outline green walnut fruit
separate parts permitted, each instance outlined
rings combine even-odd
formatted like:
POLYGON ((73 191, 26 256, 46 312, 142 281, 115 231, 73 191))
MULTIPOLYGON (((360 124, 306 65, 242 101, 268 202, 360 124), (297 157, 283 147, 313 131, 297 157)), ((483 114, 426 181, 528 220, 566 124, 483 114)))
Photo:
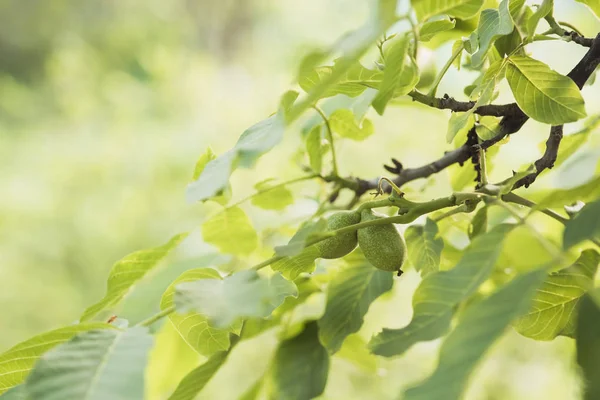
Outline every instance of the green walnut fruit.
MULTIPOLYGON (((355 249, 357 245, 357 235, 356 231, 343 234, 332 237, 315 244, 319 250, 321 258, 330 259, 336 259, 345 256, 355 249)), ((357 212, 339 212, 330 216, 327 220, 327 230, 330 231, 336 230, 347 226, 356 224, 360 222, 361 218, 360 214, 357 212)))
MULTIPOLYGON (((406 244, 403 238, 393 224, 385 224, 371 226, 359 229, 357 233, 358 241, 359 246, 362 250, 366 259, 375 267, 381 270, 390 271, 399 271, 406 258, 406 244)), ((365 222, 382 218, 388 216, 368 210, 364 210, 361 214, 361 222, 365 222)))

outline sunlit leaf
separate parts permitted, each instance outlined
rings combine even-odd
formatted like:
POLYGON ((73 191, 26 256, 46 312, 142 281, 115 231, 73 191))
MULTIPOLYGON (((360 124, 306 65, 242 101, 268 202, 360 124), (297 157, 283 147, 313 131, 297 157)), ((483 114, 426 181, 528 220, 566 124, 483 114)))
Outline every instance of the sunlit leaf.
POLYGON ((381 271, 373 267, 364 259, 363 262, 354 263, 340 271, 333 279, 329 285, 327 296, 327 301, 325 313, 319 321, 319 339, 331 354, 337 352, 347 336, 358 331, 362 325, 364 317, 373 301, 393 287, 393 272, 381 271))
POLYGON ((243 270, 221 280, 213 279, 203 279, 190 282, 184 282, 176 285, 174 300, 178 313, 186 313, 190 311, 195 311, 208 317, 210 322, 215 326, 221 328, 230 326, 240 318, 251 317, 266 317, 289 296, 298 296, 297 287, 291 282, 285 279, 279 274, 275 274, 269 278, 259 276, 257 272, 252 270, 243 270))
POLYGON ((174 392, 169 398, 169 400, 193 400, 201 391, 223 364, 227 358, 228 352, 223 351, 214 354, 204 363, 187 374, 180 383, 174 392))
POLYGON ((204 167, 199 175, 194 182, 190 183, 186 189, 186 198, 188 202, 202 201, 213 197, 225 190, 229 182, 229 178, 234 168, 234 165, 237 161, 237 151, 232 149, 209 161, 204 167))
POLYGON ((600 3, 596 0, 575 0, 586 5, 595 13, 596 17, 600 19, 600 3))
POLYGON ((211 218, 203 223, 202 228, 202 233, 204 241, 217 247, 220 251, 224 253, 242 256, 252 253, 256 248, 258 244, 258 235, 245 212, 238 206, 223 209, 211 218))
POLYGON ((533 14, 528 20, 526 25, 527 29, 527 39, 529 40, 534 36, 536 28, 539 23, 539 21, 549 14, 551 15, 554 5, 554 0, 543 0, 542 2, 533 14))
MULTIPOLYGON (((181 336, 189 346, 199 353, 205 356, 210 356, 219 351, 223 351, 228 349, 230 345, 229 333, 237 330, 228 328, 220 329, 215 327, 210 324, 207 317, 198 313, 191 312, 186 314, 172 313, 169 316, 170 321, 181 336)), ((209 280, 221 280, 221 276, 216 270, 209 268, 197 268, 185 272, 172 283, 167 289, 163 295, 160 304, 161 310, 174 306, 174 298, 176 286, 183 282, 191 282, 204 279, 209 280)))
POLYGON ((338 109, 329 117, 329 122, 332 130, 341 136, 347 138, 358 141, 362 141, 374 133, 374 129, 372 122, 368 119, 363 119, 359 126, 352 111, 347 109, 338 109))
POLYGON ((580 299, 593 285, 593 279, 600 261, 600 254, 593 250, 585 250, 574 264, 548 276, 542 286, 536 290, 531 309, 524 315, 516 321, 514 327, 521 334, 536 340, 553 340, 557 335, 574 336, 575 326, 580 299))
POLYGON ((376 373, 377 369, 378 361, 377 357, 369 352, 366 341, 358 334, 350 334, 345 340, 340 350, 336 353, 336 357, 343 359, 352 363, 357 367, 366 372, 372 374, 376 373))
POLYGON ((424 225, 412 225, 407 228, 404 234, 407 246, 407 251, 409 260, 416 270, 420 272, 423 277, 439 270, 440 258, 444 245, 444 241, 439 235, 439 230, 437 224, 428 217, 424 225))
POLYGON ((80 333, 92 330, 109 329, 115 329, 114 325, 98 322, 96 323, 84 323, 65 327, 50 331, 33 337, 11 348, 4 353, 0 355, 0 394, 22 383, 25 379, 41 355, 58 345, 69 340, 76 335, 80 333))
POLYGON ((293 194, 289 189, 281 185, 273 185, 270 178, 269 180, 260 182, 255 185, 255 189, 259 192, 253 196, 251 201, 254 206, 269 210, 283 210, 294 202, 293 194))
POLYGON ((576 216, 571 220, 567 222, 565 228, 563 236, 563 247, 567 249, 585 240, 600 238, 600 199, 591 203, 586 204, 576 216))
POLYGON ((441 347, 438 367, 430 377, 418 385, 406 391, 403 400, 458 400, 464 392, 469 376, 487 351, 504 332, 514 318, 527 310, 535 289, 540 285, 545 276, 545 271, 538 269, 517 277, 484 300, 472 305, 464 312, 458 325, 447 337, 441 347))
POLYGON ((419 33, 419 40, 425 42, 430 40, 438 33, 453 29, 456 25, 456 21, 445 16, 441 19, 435 20, 427 22, 420 28, 419 33))
POLYGON ((383 114, 388 102, 392 99, 397 86, 399 86, 403 70, 406 63, 405 61, 409 47, 409 35, 402 35, 399 39, 395 40, 389 49, 386 57, 385 64, 384 75, 380 86, 379 91, 372 104, 374 108, 379 114, 383 114))
POLYGON ((482 11, 480 16, 478 28, 479 46, 478 50, 472 55, 472 65, 475 67, 480 66, 484 61, 488 51, 495 40, 502 36, 512 33, 514 27, 512 19, 509 12, 509 0, 502 0, 497 10, 495 9, 487 9, 482 11))
POLYGON ((315 260, 320 256, 320 252, 316 246, 310 246, 305 249, 299 254, 292 256, 285 257, 271 265, 271 269, 281 272, 286 279, 293 280, 297 278, 302 273, 309 273, 314 271, 315 267, 315 260))
POLYGON ((329 356, 327 351, 319 341, 317 322, 311 322, 306 325, 304 329, 299 335, 281 342, 275 354, 271 371, 273 384, 271 398, 285 400, 309 400, 318 396, 324 391, 328 376, 329 368, 329 356))
POLYGON ((147 363, 148 353, 154 340, 145 327, 136 327, 124 331, 114 330, 94 330, 77 335, 68 342, 62 344, 40 358, 26 381, 26 390, 32 399, 78 399, 101 400, 108 399, 119 400, 144 399, 144 372, 147 363))
POLYGON ((600 398, 600 307, 597 301, 594 300, 593 296, 600 297, 600 289, 595 289, 581 299, 575 332, 577 362, 582 372, 583 378, 583 400, 594 400, 600 398))
POLYGON ((413 307, 414 313, 411 321, 408 326, 400 329, 385 329, 370 340, 369 346, 374 354, 390 357, 402 354, 416 342, 432 340, 442 336, 448 331, 456 305, 463 301, 478 290, 479 286, 487 279, 493 269, 501 249, 501 243, 514 226, 503 224, 495 227, 490 231, 477 237, 465 251, 458 264, 452 270, 433 273, 425 277, 417 289, 413 297, 413 307))
POLYGON ((584 101, 578 87, 571 79, 552 70, 545 64, 540 61, 524 56, 514 56, 509 58, 506 75, 509 84, 518 105, 528 116, 540 122, 553 125, 558 125, 576 121, 586 116, 584 101))
POLYGON ((115 306, 128 293, 131 288, 183 241, 187 237, 188 233, 184 233, 173 236, 165 245, 154 248, 135 252, 118 261, 112 268, 108 278, 106 294, 102 300, 86 309, 80 319, 81 321, 85 321, 89 320, 95 316, 101 311, 115 306))
MULTIPOLYGON (((378 70, 371 70, 366 68, 357 61, 340 77, 336 83, 329 88, 322 97, 330 97, 339 94, 343 94, 351 97, 355 97, 361 94, 369 87, 378 87, 383 77, 383 72, 378 70)), ((308 92, 316 86, 336 72, 337 62, 332 66, 325 66, 316 68, 308 74, 302 77, 299 83, 302 89, 308 92)))
POLYGON ((467 19, 472 17, 478 13, 484 3, 484 0, 411 0, 411 3, 417 15, 418 21, 423 21, 434 15, 445 14, 462 19, 467 19))
POLYGON ((476 132, 478 137, 483 140, 488 140, 493 138, 499 134, 501 126, 500 126, 498 118, 489 116, 481 117, 476 125, 476 132))
POLYGON ((321 125, 316 125, 313 129, 312 128, 306 137, 306 151, 308 155, 309 159, 309 164, 312 170, 317 173, 321 173, 322 169, 322 161, 324 153, 324 147, 322 141, 321 130, 322 132, 323 126, 321 125))
POLYGON ((199 158, 195 166, 195 167, 192 179, 194 180, 198 179, 202 172, 205 168, 208 163, 218 157, 216 155, 214 152, 210 146, 209 146, 206 150, 204 154, 199 158))

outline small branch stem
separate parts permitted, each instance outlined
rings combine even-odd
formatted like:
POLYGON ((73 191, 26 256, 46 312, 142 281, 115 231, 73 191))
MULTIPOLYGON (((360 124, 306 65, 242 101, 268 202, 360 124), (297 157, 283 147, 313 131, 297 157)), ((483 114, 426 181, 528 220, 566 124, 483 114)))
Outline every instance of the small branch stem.
POLYGON ((266 188, 258 191, 226 207, 226 208, 230 208, 238 206, 243 203, 251 199, 256 196, 284 186, 316 178, 321 176, 318 174, 311 174, 305 176, 296 178, 286 181, 280 183, 266 188))
POLYGON ((316 105, 312 107, 316 110, 323 120, 325 125, 328 138, 331 146, 332 158, 333 175, 339 176, 337 161, 333 135, 331 127, 328 119, 324 112, 316 105))
POLYGON ((172 306, 167 308, 152 316, 147 319, 140 322, 135 326, 138 326, 148 327, 150 326, 161 319, 169 315, 174 312, 175 312, 175 308, 176 307, 172 306))

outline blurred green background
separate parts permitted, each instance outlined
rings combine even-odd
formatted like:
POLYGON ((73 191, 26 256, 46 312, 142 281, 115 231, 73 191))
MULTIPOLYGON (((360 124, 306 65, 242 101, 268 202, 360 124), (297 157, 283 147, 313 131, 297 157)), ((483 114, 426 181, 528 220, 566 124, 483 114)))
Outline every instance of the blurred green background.
MULTIPOLYGON (((0 352, 31 335, 75 321, 84 308, 104 295, 106 277, 113 263, 131 251, 159 245, 175 233, 196 228, 213 206, 186 204, 183 194, 196 161, 210 143, 217 154, 229 149, 243 130, 275 110, 280 95, 293 85, 297 63, 309 49, 333 43, 342 34, 361 25, 368 13, 368 2, 361 0, 148 0, 142 1, 0 0, 0 305, 3 315, 0 325, 0 352)), ((550 343, 538 343, 509 334, 486 360, 469 393, 469 399, 577 399, 578 390, 570 339, 560 338, 550 343)), ((416 106, 389 109, 384 119, 370 112, 378 133, 363 143, 340 143, 339 156, 342 173, 370 177, 383 174, 381 165, 394 155, 408 166, 421 165, 443 152, 448 113, 416 106)), ((324 398, 393 398, 400 389, 427 375, 435 364, 438 341, 417 345, 402 358, 377 362, 371 371, 336 362, 324 398)), ((256 171, 237 171, 232 180, 233 196, 240 199, 252 192, 252 184, 269 177, 288 178, 301 174, 297 167, 298 129, 291 129, 281 149, 261 159, 256 171)), ((405 280, 397 284, 393 295, 372 308, 361 334, 367 339, 382 326, 400 327, 410 319, 410 297, 419 279, 409 272, 405 280)), ((544 126, 532 122, 501 149, 492 176, 500 179, 536 157, 547 133, 544 126)), ((600 153, 597 139, 592 141, 584 154, 540 182, 540 186, 568 186, 585 179, 581 165, 594 167, 600 153)), ((586 50, 567 43, 541 43, 530 46, 535 56, 566 74, 586 50)), ((574 23, 589 37, 600 31, 600 23, 574 0, 555 1, 559 19, 574 23)), ((462 88, 477 76, 472 72, 451 70, 439 90, 462 98, 462 88)), ((458 172, 451 169, 426 186, 424 181, 412 183, 411 189, 446 195, 450 189, 449 180, 458 172)), ((251 365, 250 357, 262 360, 274 346, 274 337, 261 337, 258 343, 246 346, 243 364, 251 365)), ((276 227, 281 223, 277 214, 253 210, 249 211, 257 228, 276 227)), ((600 112, 599 84, 583 89, 589 115, 600 112)), ((249 374, 234 370, 221 374, 209 385, 207 398, 227 384, 228 376, 249 374)), ((431 56, 437 65, 443 64, 450 53, 450 43, 431 56)), ((217 398, 235 398, 242 390, 232 385, 217 398)), ((498 102, 511 101, 510 93, 504 92, 498 102)), ((154 310, 142 309, 138 319, 154 310)), ((517 262, 506 256, 506 265, 517 262)), ((314 184, 306 194, 316 193, 314 184)))

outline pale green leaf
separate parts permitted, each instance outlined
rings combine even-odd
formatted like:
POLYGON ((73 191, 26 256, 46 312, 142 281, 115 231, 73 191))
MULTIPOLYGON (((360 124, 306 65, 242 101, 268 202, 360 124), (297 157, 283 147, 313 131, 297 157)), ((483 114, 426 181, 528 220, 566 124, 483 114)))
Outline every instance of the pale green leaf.
POLYGON ((254 384, 245 391, 239 399, 240 400, 256 400, 262 389, 264 384, 264 380, 262 378, 257 380, 254 384))
POLYGON ((305 250, 307 242, 312 239, 313 239, 327 231, 327 222, 325 218, 320 218, 316 220, 310 220, 303 223, 299 229, 289 241, 287 245, 281 246, 276 246, 275 249, 276 255, 281 256, 295 256, 300 254, 305 250))
POLYGON ((586 116, 585 105, 579 89, 571 79, 552 70, 545 64, 540 61, 524 56, 514 56, 509 58, 506 75, 509 84, 518 105, 529 117, 543 123, 557 125, 576 121, 586 116))
POLYGON ((444 241, 439 235, 439 230, 437 224, 428 217, 424 225, 412 225, 407 228, 404 234, 407 246, 407 251, 409 260, 416 270, 420 272, 423 277, 439 270, 440 258, 444 245, 444 241))
POLYGON ((458 70, 460 70, 462 62, 462 54, 464 49, 464 45, 463 41, 459 39, 454 42, 452 48, 452 54, 457 54, 456 58, 454 59, 453 64, 457 69, 458 70))
POLYGON ((446 137, 447 142, 451 143, 458 134, 465 133, 470 130, 475 122, 474 116, 472 111, 457 113, 459 112, 453 112, 450 117, 448 124, 448 127, 446 137))
POLYGON ((575 0, 586 5, 595 13, 596 17, 600 19, 600 2, 597 1, 599 0, 575 0))
POLYGON ((322 162, 324 153, 324 149, 321 132, 324 126, 320 125, 316 125, 307 135, 305 144, 307 153, 309 158, 309 164, 312 170, 316 173, 321 173, 322 169, 322 162))
POLYGON ((406 59, 409 47, 409 35, 403 35, 391 44, 385 60, 385 66, 383 78, 380 86, 379 91, 372 104, 374 109, 381 115, 384 111, 388 103, 392 98, 396 89, 400 84, 400 80, 406 63, 406 59))
POLYGON ((229 178, 234 168, 234 165, 237 161, 237 152, 234 148, 217 157, 209 161, 204 167, 196 180, 189 184, 186 189, 186 198, 188 202, 202 201, 213 197, 224 191, 227 187, 229 182, 229 178))
POLYGON ((299 254, 282 258, 271 265, 271 269, 281 272, 285 279, 294 280, 302 273, 310 273, 314 271, 315 267, 315 260, 320 257, 320 252, 316 246, 310 246, 306 248, 299 254))
POLYGON ((335 276, 329 285, 327 293, 327 300, 325 313, 318 322, 319 326, 319 337, 321 342, 332 354, 338 351, 347 336, 358 331, 362 325, 364 317, 368 310, 371 303, 384 293, 392 289, 393 281, 393 272, 382 271, 372 267, 365 259, 358 261, 343 269, 335 276))
POLYGON ((377 371, 378 361, 377 357, 369 352, 366 341, 358 334, 350 334, 345 340, 340 350, 336 353, 336 357, 343 359, 352 363, 357 367, 370 374, 375 374, 377 371))
POLYGON ((472 17, 478 13, 484 3, 484 0, 411 0, 411 4, 417 15, 418 21, 423 21, 432 16, 443 14, 445 14, 462 19, 467 19, 472 17))
POLYGON ((329 368, 329 356, 327 351, 319 341, 317 322, 309 322, 299 335, 281 342, 275 354, 271 371, 272 391, 270 398, 281 400, 309 400, 319 396, 324 391, 328 376, 329 368))
POLYGON ((400 329, 386 329, 371 339, 369 346, 374 354, 390 357, 402 354, 415 343, 439 338, 447 332, 456 306, 477 291, 479 287, 489 276, 495 265, 501 250, 501 244, 508 233, 513 229, 514 225, 501 224, 496 226, 490 231, 477 237, 464 252, 462 257, 456 266, 451 270, 432 273, 425 277, 417 289, 413 297, 413 307, 414 313, 411 321, 408 326, 400 329))
POLYGON ((482 11, 480 18, 478 27, 479 47, 472 57, 472 65, 475 67, 482 65, 489 50, 494 41, 503 36, 512 33, 514 26, 509 10, 509 0, 502 0, 497 10, 495 9, 487 9, 482 11))
POLYGON ((577 201, 581 201, 585 202, 592 201, 600 197, 600 175, 586 183, 569 189, 564 189, 552 190, 548 192, 542 192, 540 196, 541 199, 538 203, 538 208, 557 207, 561 208, 565 205, 571 204, 577 201))
POLYGON ((195 311, 208 317, 211 324, 217 327, 221 328, 230 326, 240 318, 257 317, 268 317, 275 308, 282 304, 286 297, 298 295, 297 289, 293 282, 288 281, 279 274, 275 274, 269 278, 259 276, 257 272, 252 270, 243 270, 221 280, 211 279, 203 279, 190 282, 185 282, 177 284, 175 289, 174 302, 179 313, 186 313, 190 311, 195 311))
POLYGON ((76 335, 80 333, 92 330, 109 329, 115 329, 115 327, 107 323, 95 322, 91 322, 59 328, 33 337, 11 348, 4 353, 0 355, 0 394, 22 383, 25 379, 41 355, 58 345, 69 340, 76 335))
POLYGON ((26 389, 31 399, 42 400, 80 399, 93 400, 127 400, 144 398, 144 375, 149 351, 154 340, 145 327, 136 327, 124 331, 112 330, 94 330, 77 335, 68 342, 62 344, 40 358, 26 381, 26 389))
POLYGON ((444 16, 443 18, 424 23, 419 30, 419 41, 427 42, 433 38, 436 34, 453 29, 456 25, 456 21, 444 16))
POLYGON ((221 252, 241 256, 249 255, 255 250, 258 244, 258 236, 247 215, 240 207, 235 206, 233 207, 225 208, 203 223, 202 228, 202 233, 204 241, 217 247, 221 252))
POLYGON ((552 15, 554 4, 554 0, 543 0, 531 17, 528 20, 526 24, 527 30, 527 39, 529 40, 534 36, 536 28, 539 23, 539 21, 548 15, 552 15))
POLYGON ((476 237, 483 233, 487 232, 488 220, 487 215, 488 217, 488 208, 484 206, 477 211, 471 221, 468 232, 469 237, 472 241, 476 237))
POLYGON ((497 339, 501 337, 513 319, 526 311, 534 291, 543 281, 545 274, 544 270, 538 269, 523 275, 519 276, 483 300, 469 307, 464 313, 458 325, 443 342, 440 352, 439 363, 433 374, 423 382, 405 392, 403 400, 456 400, 460 399, 464 391, 470 375, 481 359, 497 339))
MULTIPOLYGON (((561 165, 570 157, 578 151, 582 146, 586 144, 590 135, 600 124, 600 116, 596 116, 590 119, 581 130, 575 133, 564 136, 561 141, 556 161, 554 163, 554 168, 555 168, 561 165)), ((545 142, 540 144, 540 150, 545 149, 545 142)))
POLYGON ((199 158, 195 166, 193 175, 192 180, 197 180, 208 163, 218 157, 216 155, 210 146, 206 150, 204 154, 199 158))
POLYGON ((282 111, 266 119, 255 124, 242 133, 234 148, 237 152, 240 166, 247 168, 251 167, 257 162, 258 158, 270 150, 282 140, 285 128, 285 121, 282 111))
POLYGON ((600 296, 600 289, 596 288, 582 298, 577 319, 576 333, 575 336, 577 362, 582 373, 583 400, 595 400, 600 398, 600 307, 594 298, 600 296))
POLYGON ((169 398, 169 400, 194 400, 201 391, 224 363, 228 355, 228 352, 223 351, 214 354, 204 363, 186 375, 169 398))
POLYGON ((600 261, 600 254, 593 250, 585 250, 574 264, 548 276, 542 286, 536 290, 531 309, 514 323, 514 327, 521 335, 537 340, 553 340, 557 335, 573 336, 580 299, 593 285, 593 279, 600 261))
POLYGON ((368 119, 363 119, 360 124, 358 124, 352 111, 348 109, 338 109, 329 118, 329 122, 332 130, 341 136, 347 138, 358 141, 361 141, 367 138, 373 134, 374 130, 372 122, 368 119))
MULTIPOLYGON (((357 62, 349 67, 345 73, 339 78, 335 84, 330 86, 322 96, 323 98, 343 94, 350 97, 355 97, 361 94, 369 87, 379 87, 383 76, 383 71, 367 69, 358 62, 357 62)), ((315 87, 328 78, 337 72, 338 64, 337 62, 332 66, 325 66, 316 68, 301 78, 299 84, 304 91, 309 92, 315 87)))
POLYGON ((255 185, 255 189, 258 191, 252 198, 251 203, 258 207, 269 210, 282 210, 294 203, 293 193, 289 189, 282 185, 271 185, 272 179, 260 182, 255 185))
POLYGON ((89 320, 95 316, 101 311, 115 306, 131 289, 131 288, 183 241, 187 237, 188 233, 184 233, 173 236, 165 245, 154 248, 135 252, 118 261, 112 268, 108 278, 106 294, 102 300, 86 309, 80 319, 81 321, 85 321, 89 320))
POLYGON ((476 132, 478 137, 483 140, 488 140, 493 138, 499 134, 501 127, 499 123, 499 119, 495 117, 489 116, 482 116, 476 125, 476 132))
MULTIPOLYGON (((199 353, 205 356, 210 356, 217 352, 227 350, 230 345, 229 333, 235 331, 235 329, 220 329, 212 326, 209 322, 207 317, 198 313, 192 312, 186 314, 172 313, 169 316, 170 321, 181 336, 189 346, 199 353)), ((174 296, 177 285, 183 282, 191 282, 204 279, 211 280, 221 280, 221 276, 216 270, 209 268, 197 268, 185 272, 173 282, 172 282, 163 295, 160 303, 161 311, 174 306, 174 296)))
POLYGON ((567 249, 585 240, 596 239, 600 238, 600 200, 596 200, 596 201, 586 204, 576 216, 566 224, 563 236, 563 248, 567 249))
POLYGON ((0 395, 0 400, 28 400, 28 398, 26 390, 25 385, 21 385, 14 387, 0 395))

